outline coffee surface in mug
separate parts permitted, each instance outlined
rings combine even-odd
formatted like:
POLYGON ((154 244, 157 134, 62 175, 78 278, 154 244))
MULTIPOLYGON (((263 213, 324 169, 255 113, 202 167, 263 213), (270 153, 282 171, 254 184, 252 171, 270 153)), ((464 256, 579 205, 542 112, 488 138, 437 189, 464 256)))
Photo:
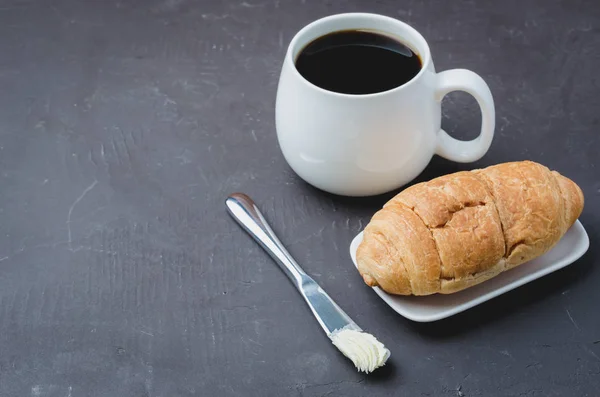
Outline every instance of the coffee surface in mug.
POLYGON ((317 38, 304 47, 297 57, 295 64, 298 71, 306 80, 323 89, 344 94, 369 94, 387 91, 405 84, 418 74, 422 67, 422 63, 418 55, 407 46, 395 38, 374 31, 362 30, 346 30, 331 33, 317 38))

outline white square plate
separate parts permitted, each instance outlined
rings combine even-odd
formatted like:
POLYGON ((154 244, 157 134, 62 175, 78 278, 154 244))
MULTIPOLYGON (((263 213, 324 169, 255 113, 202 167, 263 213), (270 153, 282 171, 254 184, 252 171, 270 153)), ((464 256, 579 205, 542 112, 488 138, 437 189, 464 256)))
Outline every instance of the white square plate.
MULTIPOLYGON (((373 288, 378 295, 393 309, 401 315, 411 320, 419 322, 431 322, 446 318, 466 310, 541 277, 567 266, 581 257, 587 250, 589 246, 589 238, 582 224, 577 220, 574 225, 570 228, 554 248, 542 256, 503 273, 487 281, 453 294, 438 294, 427 296, 400 296, 389 294, 377 287, 373 288)), ((352 240, 350 247, 350 253, 355 266, 357 266, 356 257, 356 251, 363 237, 363 231, 352 240)))

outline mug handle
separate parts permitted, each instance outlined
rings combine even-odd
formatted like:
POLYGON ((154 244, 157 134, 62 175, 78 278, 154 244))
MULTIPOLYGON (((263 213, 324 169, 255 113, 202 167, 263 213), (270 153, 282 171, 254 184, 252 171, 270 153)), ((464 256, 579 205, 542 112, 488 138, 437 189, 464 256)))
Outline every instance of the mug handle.
POLYGON ((492 95, 488 86, 482 78, 474 72, 464 69, 454 69, 437 73, 438 80, 435 93, 437 101, 441 102, 444 96, 453 91, 463 91, 468 93, 475 98, 481 110, 482 120, 480 135, 475 139, 468 141, 459 140, 452 137, 442 129, 438 132, 437 144, 435 153, 442 157, 454 161, 463 163, 476 161, 482 157, 488 150, 491 144, 493 138, 495 126, 495 109, 492 95))

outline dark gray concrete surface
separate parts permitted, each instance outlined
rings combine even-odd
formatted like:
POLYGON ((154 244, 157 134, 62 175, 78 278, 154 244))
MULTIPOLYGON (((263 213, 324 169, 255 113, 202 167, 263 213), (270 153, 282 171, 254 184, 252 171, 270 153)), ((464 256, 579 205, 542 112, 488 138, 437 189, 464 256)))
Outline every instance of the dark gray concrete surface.
MULTIPOLYGON (((592 1, 307 1, 269 0, 222 1, 152 0, 143 1, 5 0, 0 2, 0 396, 141 396, 598 396, 600 384, 600 276, 598 250, 600 211, 600 79, 600 2, 592 1), (410 22, 429 40, 438 71, 462 66, 480 73, 490 85, 497 107, 497 132, 490 152, 476 164, 459 165, 435 158, 420 179, 510 160, 532 159, 564 173, 581 185, 587 200, 581 219, 591 238, 590 251, 574 265, 453 318, 433 324, 415 324, 394 313, 363 283, 349 260, 348 244, 389 196, 352 200, 321 193, 302 182, 286 165, 277 145, 274 127, 274 100, 282 57, 292 35, 308 22, 328 14, 351 11, 377 12, 410 22), (265 254, 227 215, 222 200, 234 190, 253 195, 289 250, 354 319, 385 342, 394 354, 389 366, 370 377, 361 375, 332 347, 289 282, 265 254)), ((444 101, 444 127, 456 137, 471 138, 479 130, 479 113, 471 97, 455 93, 444 101)))

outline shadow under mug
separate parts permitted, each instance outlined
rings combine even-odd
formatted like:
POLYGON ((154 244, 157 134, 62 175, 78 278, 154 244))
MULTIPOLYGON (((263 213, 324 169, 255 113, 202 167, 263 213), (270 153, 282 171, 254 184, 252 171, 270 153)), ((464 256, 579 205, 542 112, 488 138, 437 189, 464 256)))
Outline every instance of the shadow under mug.
POLYGON ((276 99, 276 126, 279 145, 288 164, 302 179, 318 188, 331 193, 349 196, 366 196, 385 193, 403 186, 421 173, 435 154, 457 162, 472 162, 482 157, 491 146, 495 125, 494 102, 488 86, 480 76, 468 70, 457 69, 436 73, 427 42, 415 29, 400 21, 381 15, 362 13, 348 13, 329 16, 313 22, 299 31, 289 44, 281 72, 276 99), (325 90, 307 81, 296 69, 295 60, 304 47, 314 40, 329 33, 344 30, 370 30, 392 36, 411 48, 422 59, 422 68, 418 74, 405 84, 387 91, 362 95, 344 94, 325 90), (441 100, 451 91, 465 91, 473 96, 481 107, 482 123, 480 136, 470 141, 462 141, 453 138, 441 129, 441 100))

